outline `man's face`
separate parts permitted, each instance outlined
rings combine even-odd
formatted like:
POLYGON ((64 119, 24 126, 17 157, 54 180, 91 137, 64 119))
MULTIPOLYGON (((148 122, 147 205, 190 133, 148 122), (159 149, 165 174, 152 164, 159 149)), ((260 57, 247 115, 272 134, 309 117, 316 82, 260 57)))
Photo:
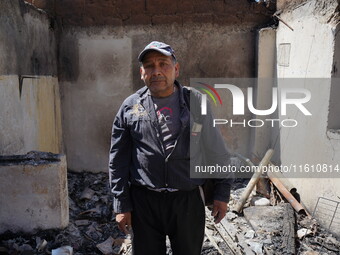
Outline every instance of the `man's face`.
POLYGON ((141 78, 150 91, 152 96, 157 97, 165 97, 171 95, 173 92, 175 79, 179 76, 179 63, 174 64, 172 56, 166 56, 156 51, 151 51, 145 55, 143 59, 142 65, 140 69, 141 78))

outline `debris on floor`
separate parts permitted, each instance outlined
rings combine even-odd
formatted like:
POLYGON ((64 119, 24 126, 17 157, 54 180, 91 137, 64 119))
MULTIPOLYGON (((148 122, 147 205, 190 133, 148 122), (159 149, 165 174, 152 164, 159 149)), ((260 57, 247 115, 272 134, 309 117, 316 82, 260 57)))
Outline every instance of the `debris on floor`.
POLYGON ((52 255, 73 255, 73 248, 69 246, 64 246, 57 249, 53 250, 52 251, 52 255))
MULTIPOLYGON (((206 211, 206 234, 201 255, 236 254, 301 254, 308 255, 339 254, 340 243, 336 237, 318 225, 317 221, 310 216, 300 214, 293 210, 290 204, 284 202, 284 198, 266 199, 258 193, 252 191, 251 198, 247 200, 243 208, 243 214, 239 214, 229 211, 220 224, 214 224, 209 210, 206 211)), ((0 255, 8 254, 39 255, 47 254, 68 255, 103 255, 119 254, 128 255, 132 254, 131 237, 119 231, 112 212, 112 201, 109 194, 108 177, 107 173, 75 173, 69 172, 68 177, 70 216, 70 224, 63 230, 55 229, 40 231, 30 234, 6 232, 0 236, 0 255)), ((242 195, 247 184, 245 178, 236 182, 231 193, 229 208, 233 208, 237 203, 242 195)), ((172 255, 169 240, 167 240, 167 254, 172 255)), ((270 194, 276 194, 277 190, 271 190, 270 194)), ((275 185, 269 185, 273 189, 275 185)))
POLYGON ((64 230, 55 229, 40 231, 30 234, 6 232, 0 236, 0 254, 36 254, 40 255, 44 254, 77 255, 118 254, 128 254, 131 241, 124 234, 119 231, 112 212, 112 201, 109 196, 108 177, 107 173, 78 173, 68 172, 68 179, 70 216, 70 223, 64 230), (112 242, 112 246, 108 245, 112 242), (71 249, 65 248, 70 247, 71 249))
MULTIPOLYGON (((209 233, 209 237, 214 239, 218 246, 218 250, 212 242, 210 244, 213 248, 214 254, 292 254, 317 255, 331 255, 340 254, 340 243, 336 237, 332 235, 329 231, 320 226, 317 221, 310 216, 303 213, 298 213, 290 204, 279 198, 275 199, 275 206, 271 205, 254 205, 251 201, 257 194, 253 191, 253 198, 247 200, 243 209, 243 213, 239 214, 229 211, 220 224, 215 225, 207 212, 207 226, 209 233), (224 232, 222 235, 219 228, 223 228, 224 232), (218 253, 219 249, 223 251, 218 253)), ((237 189, 231 190, 231 199, 229 203, 229 208, 233 208, 238 202, 244 191, 246 184, 242 189, 239 184, 237 189)), ((255 201, 259 201, 258 197, 255 201)))

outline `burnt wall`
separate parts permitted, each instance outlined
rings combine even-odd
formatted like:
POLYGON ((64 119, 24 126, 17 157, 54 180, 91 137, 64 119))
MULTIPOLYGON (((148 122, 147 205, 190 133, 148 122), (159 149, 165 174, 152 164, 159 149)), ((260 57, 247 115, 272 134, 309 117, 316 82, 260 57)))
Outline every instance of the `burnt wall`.
POLYGON ((0 52, 1 56, 0 61, 0 73, 4 75, 10 74, 35 75, 57 75, 56 41, 55 40, 54 22, 43 13, 36 10, 23 1, 15 0, 12 1, 4 0, 0 2, 0 46, 1 44, 0 52))
POLYGON ((0 154, 21 154, 33 150, 48 151, 56 153, 60 153, 62 149, 61 140, 61 121, 59 87, 57 76, 57 45, 53 22, 46 14, 20 0, 1 0, 0 5, 0 154))
MULTIPOLYGON (((175 50, 180 66, 180 76, 178 80, 184 85, 190 85, 190 78, 210 78, 225 77, 238 78, 255 76, 255 44, 256 30, 253 26, 231 24, 226 26, 207 23, 203 24, 192 23, 183 25, 176 24, 147 26, 92 27, 85 28, 73 27, 64 30, 60 44, 59 68, 60 74, 60 84, 62 93, 63 131, 69 169, 80 171, 107 171, 108 155, 112 122, 116 113, 124 99, 143 85, 140 79, 139 68, 137 57, 140 51, 152 40, 159 40, 170 44, 175 50)), ((232 152, 239 152, 247 156, 250 138, 250 128, 229 129, 223 128, 222 132, 232 152)), ((229 116, 225 114, 225 119, 229 116)))
MULTIPOLYGON (((173 46, 181 66, 179 81, 184 85, 190 85, 190 78, 211 78, 215 77, 242 78, 255 76, 255 41, 257 29, 270 23, 274 7, 246 0, 157 0, 99 0, 95 1, 85 0, 30 0, 31 4, 42 9, 55 19, 61 32, 59 42, 58 69, 62 98, 63 128, 65 147, 69 168, 78 171, 107 171, 109 145, 112 121, 120 105, 124 99, 143 85, 140 78, 137 56, 147 43, 153 40, 163 41, 173 46)), ((222 131, 231 150, 247 155, 250 136, 250 128, 244 128, 229 130, 225 128, 222 131)))
POLYGON ((259 4, 254 1, 242 0, 144 0, 60 0, 56 1, 50 0, 26 0, 37 7, 45 10, 57 18, 62 25, 92 26, 105 25, 112 25, 116 26, 127 25, 146 25, 169 24, 175 23, 182 24, 189 22, 194 22, 201 23, 212 22, 218 24, 223 24, 253 22, 267 22, 270 15, 275 5, 273 1, 269 9, 263 4, 259 4))

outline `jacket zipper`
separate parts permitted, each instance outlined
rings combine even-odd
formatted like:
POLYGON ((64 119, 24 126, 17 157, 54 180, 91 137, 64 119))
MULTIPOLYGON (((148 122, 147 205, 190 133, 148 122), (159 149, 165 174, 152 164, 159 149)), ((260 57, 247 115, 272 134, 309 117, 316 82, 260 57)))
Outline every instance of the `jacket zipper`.
MULTIPOLYGON (((175 149, 179 139, 183 133, 185 128, 186 128, 186 125, 185 125, 181 127, 181 130, 176 140, 172 150, 169 154, 165 159, 165 185, 166 189, 168 187, 168 183, 167 179, 168 175, 168 164, 169 158, 172 154, 175 149)), ((181 113, 180 119, 184 113, 184 109, 181 113)))
MULTIPOLYGON (((145 107, 143 103, 140 103, 140 104, 144 109, 147 113, 152 123, 152 125, 156 132, 156 136, 160 145, 162 153, 163 153, 163 156, 165 156, 165 149, 162 141, 161 138, 158 122, 158 120, 153 120, 153 118, 150 113, 145 107)), ((155 109, 153 108, 152 108, 153 110, 155 109)), ((146 100, 148 100, 147 98, 146 100)))

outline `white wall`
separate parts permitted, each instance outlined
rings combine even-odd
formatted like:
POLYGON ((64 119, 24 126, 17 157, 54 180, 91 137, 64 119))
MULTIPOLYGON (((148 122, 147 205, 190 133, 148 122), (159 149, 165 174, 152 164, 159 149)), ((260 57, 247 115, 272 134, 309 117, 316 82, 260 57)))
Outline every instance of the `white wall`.
MULTIPOLYGON (((280 115, 280 119, 293 118, 298 121, 298 126, 293 128, 282 128, 280 135, 280 146, 275 150, 280 150, 282 165, 302 165, 306 164, 313 165, 324 163, 334 166, 340 163, 340 136, 338 132, 332 132, 328 129, 329 103, 332 84, 339 86, 339 79, 331 82, 333 66, 336 61, 334 54, 336 46, 335 34, 336 28, 335 22, 332 17, 337 5, 337 1, 321 1, 311 0, 295 9, 285 10, 280 17, 292 27, 294 32, 281 22, 277 30, 277 39, 276 46, 278 61, 277 67, 278 85, 279 89, 300 87, 310 90, 312 98, 305 106, 311 112, 313 116, 306 116, 294 106, 288 107, 287 116, 280 115), (281 47, 286 47, 290 43, 290 54, 281 47)), ((338 197, 340 193, 340 172, 332 175, 332 178, 307 178, 288 179, 297 189, 303 202, 311 212, 314 208, 318 197, 324 197, 339 201, 338 197)))

